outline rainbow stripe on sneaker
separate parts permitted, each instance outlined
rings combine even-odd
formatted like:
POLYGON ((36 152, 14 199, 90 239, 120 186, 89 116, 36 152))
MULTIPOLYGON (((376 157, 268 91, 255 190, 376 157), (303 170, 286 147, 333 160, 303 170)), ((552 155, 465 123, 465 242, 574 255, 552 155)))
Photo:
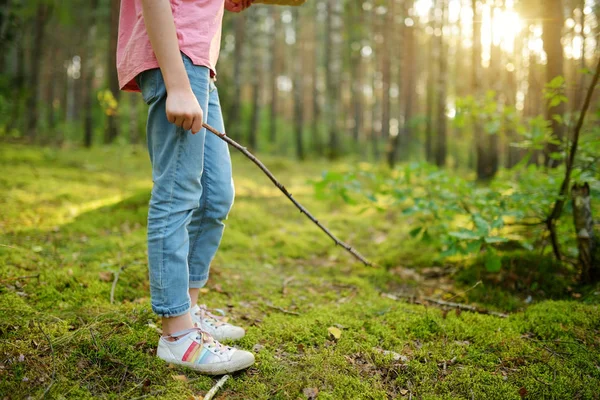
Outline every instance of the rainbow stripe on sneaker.
POLYGON ((207 355, 208 351, 204 346, 202 346, 197 342, 193 341, 184 354, 182 361, 197 364, 201 363, 202 359, 207 355))

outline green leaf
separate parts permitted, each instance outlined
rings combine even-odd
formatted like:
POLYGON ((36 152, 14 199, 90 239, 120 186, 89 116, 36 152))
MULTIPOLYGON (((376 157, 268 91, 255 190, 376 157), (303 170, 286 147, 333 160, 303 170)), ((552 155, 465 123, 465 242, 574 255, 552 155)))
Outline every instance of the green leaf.
POLYGON ((429 229, 425 229, 421 238, 421 241, 425 243, 430 243, 434 240, 433 239, 429 233, 428 230, 429 229))
POLYGON ((450 257, 456 255, 458 252, 456 245, 452 244, 447 250, 444 251, 439 255, 443 258, 450 257))
POLYGON ((493 253, 488 253, 488 256, 486 257, 485 266, 486 270, 493 273, 498 272, 500 271, 502 266, 501 259, 497 254, 493 253))
POLYGON ((489 232, 490 228, 490 227, 489 223, 478 214, 473 215, 473 221, 480 234, 480 236, 489 232))
POLYGON ((455 237, 462 240, 479 240, 482 236, 477 233, 472 231, 464 230, 465 231, 455 232, 450 232, 449 235, 453 237, 455 237))
POLYGON ((502 237, 486 237, 485 240, 485 242, 489 244, 498 243, 504 243, 509 241, 509 239, 502 237))
POLYGON ((549 103, 549 108, 553 108, 556 107, 561 104, 561 99, 558 97, 552 97, 549 103))
POLYGON ((414 238, 416 237, 423 231, 424 227, 419 227, 412 229, 409 233, 410 236, 414 238))
POLYGON ((466 247, 466 253, 469 254, 475 254, 479 253, 481 249, 482 243, 480 240, 476 240, 478 241, 473 241, 469 243, 466 247))
POLYGON ((521 246, 527 250, 531 251, 535 250, 534 249, 533 245, 527 242, 520 242, 521 246))
POLYGON ((504 224, 504 221, 502 215, 492 222, 491 227, 493 229, 499 229, 503 228, 504 224))

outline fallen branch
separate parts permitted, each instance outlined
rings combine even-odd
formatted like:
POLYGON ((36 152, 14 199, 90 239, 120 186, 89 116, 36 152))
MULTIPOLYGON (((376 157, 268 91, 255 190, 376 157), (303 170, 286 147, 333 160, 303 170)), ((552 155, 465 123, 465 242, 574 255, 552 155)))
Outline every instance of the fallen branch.
POLYGON ((203 127, 223 140, 242 153, 260 168, 280 191, 304 214, 324 232, 338 245, 345 249, 357 259, 367 266, 374 266, 374 264, 363 257, 360 253, 344 242, 340 240, 334 235, 314 217, 311 213, 292 197, 292 194, 288 192, 286 188, 282 185, 260 160, 259 160, 245 148, 229 137, 204 122, 203 127))
POLYGON ((48 387, 47 387, 42 395, 42 398, 45 398, 48 393, 53 385, 55 381, 56 372, 56 368, 55 355, 53 347, 52 342, 49 337, 42 328, 40 323, 37 324, 39 329, 45 337, 49 344, 51 352, 52 358, 53 370, 52 374, 51 381, 48 387))
POLYGON ((39 282, 40 274, 35 274, 37 275, 30 275, 13 277, 7 278, 0 280, 0 283, 7 283, 7 282, 20 280, 36 278, 39 282))
POLYGON ((224 375, 210 390, 204 397, 203 400, 211 400, 217 392, 224 384, 230 376, 228 375, 224 375))
POLYGON ((265 303, 267 306, 268 307, 272 309, 277 310, 286 314, 289 314, 299 316, 300 314, 296 312, 291 311, 281 308, 283 307, 274 306, 273 304, 269 303, 265 303))
POLYGON ((396 294, 382 293, 382 296, 395 300, 406 299, 416 304, 423 304, 423 301, 434 304, 439 306, 457 309, 463 311, 467 311, 481 314, 490 315, 502 318, 506 318, 509 316, 508 314, 475 307, 475 306, 453 302, 449 302, 429 297, 423 297, 422 300, 413 295, 396 294))
POLYGON ((570 186, 571 177, 579 142, 580 133, 584 123, 586 115, 588 111, 597 85, 600 78, 600 59, 599 61, 592 82, 588 90, 585 101, 576 126, 573 135, 573 142, 566 160, 566 167, 565 176, 561 185, 559 193, 552 210, 546 221, 547 228, 550 232, 553 250, 557 260, 561 261, 562 257, 559 245, 556 229, 556 222, 560 217, 568 196, 567 196, 570 186))

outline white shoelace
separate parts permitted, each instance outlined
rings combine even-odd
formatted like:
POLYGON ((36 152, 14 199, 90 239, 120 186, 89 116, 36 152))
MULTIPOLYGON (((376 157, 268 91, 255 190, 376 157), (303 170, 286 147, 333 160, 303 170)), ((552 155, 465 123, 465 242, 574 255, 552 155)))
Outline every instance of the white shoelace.
POLYGON ((231 347, 222 345, 221 343, 216 340, 207 332, 198 327, 192 328, 173 333, 167 336, 176 340, 193 332, 197 332, 195 339, 199 341, 203 346, 206 345, 206 347, 210 349, 214 347, 219 354, 223 354, 227 351, 231 350, 231 347))
POLYGON ((198 305, 200 311, 196 312, 196 315, 199 315, 202 320, 207 319, 207 318, 212 319, 215 321, 213 324, 216 328, 217 327, 221 326, 227 323, 223 321, 220 320, 222 319, 224 315, 222 316, 217 316, 210 312, 207 307, 206 305, 202 304, 203 305, 198 305))

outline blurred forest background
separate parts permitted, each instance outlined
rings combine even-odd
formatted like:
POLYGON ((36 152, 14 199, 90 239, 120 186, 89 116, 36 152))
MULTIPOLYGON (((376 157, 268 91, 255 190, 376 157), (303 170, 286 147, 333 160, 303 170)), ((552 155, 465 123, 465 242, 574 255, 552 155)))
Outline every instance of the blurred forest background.
MULTIPOLYGON (((491 178, 501 166, 513 167, 525 153, 512 145, 528 135, 540 143, 549 131, 559 140, 565 139, 591 79, 585 71, 592 68, 598 47, 600 7, 594 0, 399 0, 347 1, 311 0, 300 8, 256 6, 238 15, 226 13, 218 81, 229 135, 258 151, 299 157, 355 155, 365 160, 394 162, 409 160, 427 160, 440 166, 461 167, 476 171, 479 178, 491 178), (545 88, 550 81, 566 98, 557 99, 549 110, 545 88)), ((116 141, 144 142, 145 107, 139 94, 119 93, 114 66, 119 0, 28 1, 4 0, 1 8, 0 41, 0 135, 19 137, 43 144, 79 143, 89 146, 116 141)), ((548 142, 544 151, 536 152, 532 162, 551 164, 550 153, 559 147, 548 142)))

